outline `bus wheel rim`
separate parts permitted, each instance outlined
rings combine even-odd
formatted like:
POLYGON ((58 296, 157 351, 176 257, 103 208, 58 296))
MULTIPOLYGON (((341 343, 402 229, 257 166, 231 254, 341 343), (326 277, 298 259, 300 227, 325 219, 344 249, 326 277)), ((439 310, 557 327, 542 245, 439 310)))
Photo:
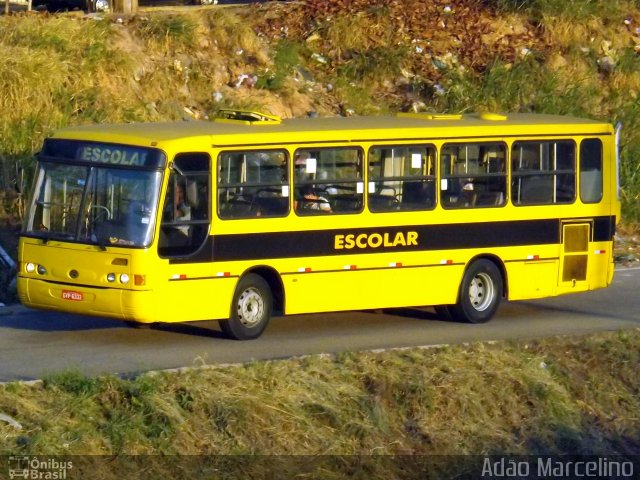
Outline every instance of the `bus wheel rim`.
POLYGON ((484 311, 489 308, 493 301, 495 294, 495 287, 492 279, 487 273, 479 273, 474 276, 469 285, 469 299, 472 306, 476 311, 484 311))
POLYGON ((238 319, 240 320, 241 324, 248 328, 254 327, 262 321, 265 309, 265 303, 263 297, 257 289, 252 288, 248 288, 239 296, 237 307, 238 319))

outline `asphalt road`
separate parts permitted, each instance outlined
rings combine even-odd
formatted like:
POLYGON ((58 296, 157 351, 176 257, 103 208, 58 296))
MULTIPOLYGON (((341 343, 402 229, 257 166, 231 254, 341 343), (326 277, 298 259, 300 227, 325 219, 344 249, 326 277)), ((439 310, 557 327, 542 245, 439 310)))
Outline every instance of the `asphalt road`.
POLYGON ((224 339, 215 322, 160 326, 145 330, 131 328, 118 321, 8 307, 0 309, 0 381, 36 379, 63 369, 76 369, 88 374, 107 373, 125 374, 206 364, 224 364, 311 354, 508 339, 531 338, 633 328, 640 328, 640 268, 617 270, 613 287, 602 290, 536 301, 504 303, 490 324, 470 325, 439 320, 431 308, 390 310, 382 312, 364 311, 279 317, 274 318, 263 336, 258 340, 241 342, 224 339))

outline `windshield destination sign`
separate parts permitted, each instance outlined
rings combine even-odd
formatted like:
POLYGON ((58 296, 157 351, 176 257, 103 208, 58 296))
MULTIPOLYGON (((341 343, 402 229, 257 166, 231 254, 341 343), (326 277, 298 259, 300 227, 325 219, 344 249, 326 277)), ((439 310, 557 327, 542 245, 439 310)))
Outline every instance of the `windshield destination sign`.
POLYGON ((166 164, 165 154, 158 149, 116 144, 110 144, 72 140, 52 139, 46 139, 40 156, 48 160, 69 160, 82 163, 101 164, 116 166, 151 168, 163 168, 166 164))
POLYGON ((118 165, 137 166, 145 166, 148 152, 130 148, 114 146, 113 147, 95 146, 85 146, 79 149, 79 159, 85 161, 105 163, 118 165))

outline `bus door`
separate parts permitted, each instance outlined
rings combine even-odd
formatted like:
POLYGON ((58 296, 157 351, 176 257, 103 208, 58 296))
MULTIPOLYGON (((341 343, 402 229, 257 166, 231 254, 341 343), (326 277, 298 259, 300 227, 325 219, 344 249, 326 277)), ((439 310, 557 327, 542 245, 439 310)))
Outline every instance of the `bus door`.
MULTIPOLYGON (((209 237, 211 210, 211 159, 208 153, 177 153, 170 167, 170 172, 161 212, 158 245, 158 255, 166 261, 154 266, 154 274, 160 279, 155 290, 159 311, 157 317, 161 321, 165 318, 187 321, 209 318, 219 318, 220 312, 215 310, 217 303, 208 301, 193 301, 193 299, 209 299, 216 288, 215 268, 212 259, 211 243, 209 237)), ((227 304, 224 311, 228 311, 227 304)))
POLYGON ((210 220, 210 156, 205 153, 179 153, 175 158, 172 164, 163 208, 161 214, 161 226, 158 247, 158 251, 161 257, 172 258, 188 257, 192 256, 202 247, 208 236, 210 220))
POLYGON ((559 286, 558 293, 564 293, 572 291, 579 291, 587 289, 587 278, 589 258, 589 246, 592 235, 592 226, 591 222, 565 222, 561 224, 562 232, 562 246, 560 258, 559 286))

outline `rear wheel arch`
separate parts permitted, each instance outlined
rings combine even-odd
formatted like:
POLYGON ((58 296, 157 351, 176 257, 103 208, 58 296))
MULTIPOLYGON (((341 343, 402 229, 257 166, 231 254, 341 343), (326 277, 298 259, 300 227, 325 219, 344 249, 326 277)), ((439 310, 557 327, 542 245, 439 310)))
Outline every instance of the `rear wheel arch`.
POLYGON ((446 306, 444 310, 454 320, 472 323, 483 323, 488 321, 493 317, 505 295, 506 276, 503 263, 495 256, 478 255, 468 262, 458 288, 457 300, 455 304, 446 306))
POLYGON ((491 261, 497 267, 500 272, 502 278, 503 288, 503 299, 508 299, 508 277, 506 267, 502 259, 496 255, 492 254, 481 254, 472 258, 467 264, 465 268, 465 273, 473 262, 477 260, 484 259, 491 261))

